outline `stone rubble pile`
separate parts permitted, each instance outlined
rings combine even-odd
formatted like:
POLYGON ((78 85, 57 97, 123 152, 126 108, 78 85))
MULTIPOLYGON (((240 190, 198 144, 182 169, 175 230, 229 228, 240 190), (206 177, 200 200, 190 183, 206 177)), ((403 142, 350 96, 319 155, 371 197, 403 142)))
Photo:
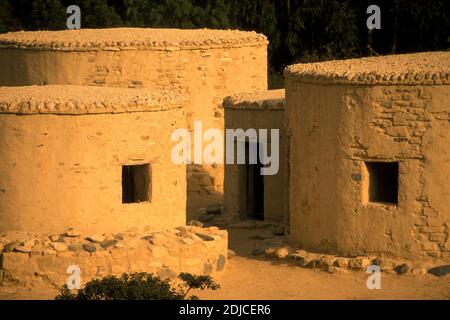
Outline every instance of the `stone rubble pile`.
POLYGON ((350 271, 366 271, 369 266, 374 265, 379 266, 381 271, 388 273, 420 275, 428 273, 438 276, 443 276, 450 273, 450 265, 435 266, 431 263, 425 262, 414 263, 387 257, 369 256, 345 257, 334 255, 310 252, 293 248, 285 243, 283 237, 250 236, 252 239, 261 240, 254 247, 252 253, 255 256, 265 256, 266 258, 280 260, 305 268, 316 269, 331 273, 344 273, 350 271))

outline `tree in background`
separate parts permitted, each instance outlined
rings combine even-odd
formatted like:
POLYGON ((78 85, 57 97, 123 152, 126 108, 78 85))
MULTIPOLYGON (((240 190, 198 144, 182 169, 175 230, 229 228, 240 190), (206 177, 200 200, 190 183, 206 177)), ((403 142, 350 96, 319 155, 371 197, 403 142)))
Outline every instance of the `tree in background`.
POLYGON ((229 19, 230 11, 230 7, 225 0, 156 0, 152 1, 144 0, 124 0, 125 8, 124 20, 126 25, 133 26, 169 27, 178 28, 202 28, 206 27, 213 28, 226 28, 230 26, 229 19))
POLYGON ((286 11, 288 12, 287 20, 285 44, 288 53, 292 60, 306 62, 313 61, 348 58, 361 55, 355 9, 350 6, 349 1, 306 0, 303 1, 294 1, 286 11))
POLYGON ((0 8, 2 8, 0 11, 0 33, 2 33, 15 30, 15 26, 17 26, 19 22, 15 19, 13 14, 13 10, 8 0, 0 0, 0 8))
MULTIPOLYGON (((109 4, 107 0, 61 0, 65 8, 72 4, 80 6, 82 18, 81 23, 82 28, 109 27, 121 26, 123 23, 120 15, 116 12, 114 7, 109 4)), ((64 23, 65 23, 67 15, 65 13, 64 18, 64 23)))
POLYGON ((64 7, 59 0, 36 0, 32 2, 31 11, 31 20, 33 23, 33 29, 41 29, 58 30, 66 28, 66 11, 64 7))

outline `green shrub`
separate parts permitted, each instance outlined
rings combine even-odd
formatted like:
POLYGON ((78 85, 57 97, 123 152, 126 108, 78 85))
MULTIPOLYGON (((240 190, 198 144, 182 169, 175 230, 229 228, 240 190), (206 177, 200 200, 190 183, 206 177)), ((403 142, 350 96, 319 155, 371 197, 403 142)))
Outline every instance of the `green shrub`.
POLYGON ((152 274, 141 272, 143 273, 134 273, 128 274, 126 273, 119 277, 113 276, 108 276, 101 279, 94 279, 87 283, 82 289, 71 291, 65 284, 60 290, 59 295, 55 297, 55 300, 170 300, 199 299, 195 296, 187 297, 188 292, 192 289, 208 289, 215 290, 219 288, 219 285, 215 283, 210 276, 198 276, 187 273, 181 273, 178 277, 181 281, 177 289, 172 287, 169 280, 162 280, 158 277, 152 274))

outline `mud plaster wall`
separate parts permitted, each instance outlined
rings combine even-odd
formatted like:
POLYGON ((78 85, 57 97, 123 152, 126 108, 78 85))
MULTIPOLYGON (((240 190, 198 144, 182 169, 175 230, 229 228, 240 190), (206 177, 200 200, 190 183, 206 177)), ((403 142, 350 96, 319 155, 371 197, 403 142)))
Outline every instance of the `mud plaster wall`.
POLYGON ((373 253, 416 259, 436 258, 448 260, 450 253, 449 229, 450 225, 450 187, 448 183, 450 176, 450 116, 450 87, 446 85, 333 85, 288 81, 286 93, 286 115, 291 136, 290 151, 290 203, 291 241, 306 248, 350 255, 373 253), (367 202, 367 174, 364 161, 399 161, 398 205, 385 205, 367 202))
MULTIPOLYGON (((66 47, 66 51, 6 48, 0 49, 0 85, 14 86, 36 84, 67 84, 84 85, 160 89, 181 93, 191 99, 186 108, 189 131, 193 129, 193 120, 203 120, 203 130, 213 127, 222 130, 224 125, 222 103, 224 97, 236 92, 267 89, 267 44, 258 44, 254 46, 225 48, 181 50, 142 50, 119 48, 112 48, 108 50, 96 50, 72 51, 66 47)), ((203 194, 221 194, 223 190, 223 165, 188 165, 188 191, 203 194)), ((190 202, 188 196, 188 207, 197 205, 190 202)))
MULTIPOLYGON (((284 220, 285 200, 284 196, 285 190, 285 165, 283 156, 284 154, 285 136, 284 127, 284 109, 257 108, 252 109, 247 107, 246 109, 239 109, 225 108, 225 125, 226 129, 236 129, 240 128, 245 130, 252 128, 258 131, 260 129, 268 129, 267 136, 269 140, 267 146, 269 153, 269 157, 272 149, 270 138, 270 129, 279 129, 280 140, 279 143, 279 172, 275 175, 268 175, 264 176, 264 219, 280 222, 284 220)), ((242 178, 239 173, 241 167, 246 165, 232 164, 227 164, 225 168, 224 195, 224 212, 229 217, 247 217, 245 210, 246 206, 242 201, 245 192, 242 178)), ((236 144, 235 146, 235 158, 236 156, 236 144)))
POLYGON ((174 165, 170 158, 170 133, 176 128, 185 126, 184 109, 171 109, 166 111, 107 114, 71 115, 36 114, 30 115, 0 114, 0 215, 0 231, 20 230, 53 233, 67 227, 73 227, 85 232, 103 231, 110 232, 148 226, 148 230, 158 230, 185 225, 186 169, 184 165, 174 165), (149 163, 151 167, 151 202, 122 204, 122 165, 138 164, 149 163))

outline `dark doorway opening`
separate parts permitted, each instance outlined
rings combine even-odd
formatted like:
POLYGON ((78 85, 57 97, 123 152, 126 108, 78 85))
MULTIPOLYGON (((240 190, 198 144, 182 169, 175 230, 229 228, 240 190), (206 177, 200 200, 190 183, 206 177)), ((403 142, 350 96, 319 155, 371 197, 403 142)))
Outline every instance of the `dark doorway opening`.
POLYGON ((261 169, 263 166, 259 159, 259 149, 262 145, 258 143, 254 142, 248 142, 248 140, 245 144, 245 148, 246 160, 245 166, 246 176, 246 207, 247 217, 254 219, 264 220, 264 177, 261 173, 261 169), (256 163, 250 165, 250 152, 256 152, 256 163))
POLYGON ((150 176, 151 176, 149 164, 145 164, 141 165, 126 165, 122 166, 122 203, 133 203, 146 202, 150 201, 151 197, 151 181, 150 176))
POLYGON ((374 202, 394 204, 398 204, 398 175, 399 167, 398 162, 366 162, 366 166, 369 174, 369 201, 374 202))

